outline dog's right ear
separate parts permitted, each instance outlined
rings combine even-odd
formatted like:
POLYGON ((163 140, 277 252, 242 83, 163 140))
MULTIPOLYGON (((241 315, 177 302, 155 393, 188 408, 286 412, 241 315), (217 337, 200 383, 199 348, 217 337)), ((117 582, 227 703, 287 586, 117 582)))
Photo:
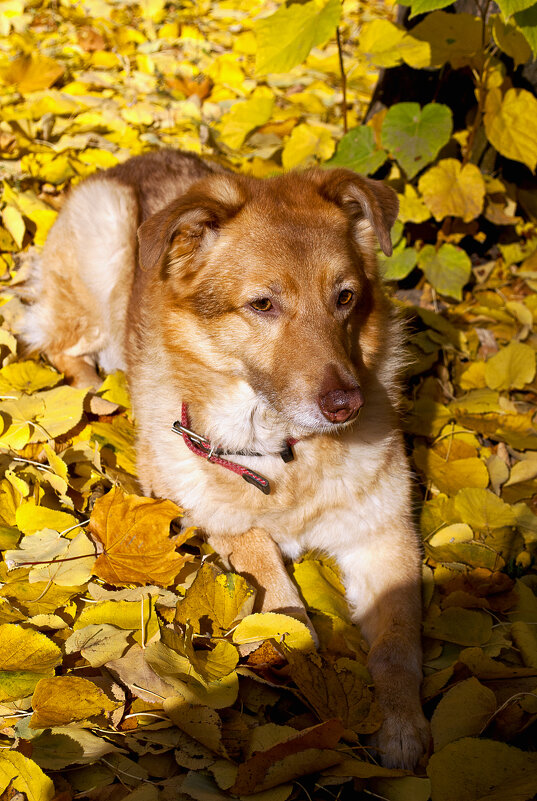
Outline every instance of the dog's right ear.
POLYGON ((142 223, 138 230, 139 254, 139 263, 143 271, 161 270, 168 265, 180 270, 185 267, 192 257, 199 249, 217 236, 219 230, 229 219, 237 214, 245 203, 245 195, 239 181, 232 174, 217 174, 195 183, 185 194, 174 201, 142 223))

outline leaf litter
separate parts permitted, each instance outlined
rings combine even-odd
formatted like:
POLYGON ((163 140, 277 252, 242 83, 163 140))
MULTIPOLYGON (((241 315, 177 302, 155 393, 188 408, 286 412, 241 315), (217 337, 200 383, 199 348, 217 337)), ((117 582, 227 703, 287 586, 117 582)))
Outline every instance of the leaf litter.
MULTIPOLYGON (((288 33, 278 39, 279 15, 255 0, 169 6, 162 0, 44 4, 2 0, 0 152, 3 181, 0 269, 2 280, 0 343, 0 549, 0 792, 6 801, 22 796, 32 801, 69 801, 74 798, 150 801, 258 798, 262 801, 376 797, 417 801, 530 799, 537 790, 537 764, 531 748, 537 717, 537 612, 535 558, 537 535, 537 461, 535 351, 537 233, 530 222, 517 229, 520 238, 502 244, 483 279, 446 225, 453 216, 468 226, 482 213, 494 224, 520 225, 506 199, 504 183, 445 155, 424 173, 453 134, 447 106, 400 103, 371 125, 358 127, 376 81, 376 68, 406 62, 417 68, 466 63, 481 41, 473 17, 433 11, 409 35, 396 26, 385 8, 369 2, 357 10, 331 1, 279 7, 288 33), (108 376, 99 393, 110 404, 105 415, 93 413, 85 391, 71 389, 51 366, 18 350, 19 295, 32 245, 42 246, 69 184, 156 146, 180 146, 260 177, 285 167, 328 161, 372 173, 392 158, 416 181, 401 186, 401 224, 442 223, 443 240, 414 249, 400 229, 386 278, 403 278, 418 265, 425 277, 414 291, 395 294, 409 327, 411 358, 403 420, 422 495, 419 523, 424 545, 424 701, 434 741, 414 773, 381 768, 364 746, 381 722, 366 664, 367 646, 350 619, 336 567, 315 553, 291 567, 321 644, 317 653, 305 625, 280 613, 253 614, 255 591, 242 576, 227 572, 194 529, 180 530, 181 509, 169 501, 141 498, 136 484, 133 423, 124 375, 108 376), (338 21, 354 50, 348 76, 349 134, 341 139, 338 54, 331 32, 338 21), (457 49, 438 33, 449 23, 457 49), (462 290, 472 274, 473 292, 462 290)), ((521 130, 512 121, 528 101, 528 92, 490 90, 483 117, 487 135, 501 154, 534 164, 534 146, 520 154, 521 130)), ((497 16, 493 33, 508 53, 508 33, 497 16)))

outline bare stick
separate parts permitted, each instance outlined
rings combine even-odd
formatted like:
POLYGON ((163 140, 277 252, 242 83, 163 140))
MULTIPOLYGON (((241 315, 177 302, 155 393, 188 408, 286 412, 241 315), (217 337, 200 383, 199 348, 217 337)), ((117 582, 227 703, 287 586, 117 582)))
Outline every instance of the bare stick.
POLYGON ((341 76, 342 100, 341 106, 342 110, 343 125, 344 133, 346 134, 348 130, 347 113, 347 99, 346 90, 347 90, 345 69, 344 68, 342 46, 339 25, 336 29, 336 35, 338 50, 339 61, 341 76))

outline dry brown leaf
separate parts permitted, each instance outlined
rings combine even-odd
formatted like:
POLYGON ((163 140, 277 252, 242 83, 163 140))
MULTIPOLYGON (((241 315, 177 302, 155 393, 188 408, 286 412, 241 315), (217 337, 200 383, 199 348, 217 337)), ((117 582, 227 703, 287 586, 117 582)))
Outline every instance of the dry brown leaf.
POLYGON ((266 750, 258 751, 239 766, 235 783, 230 791, 237 794, 248 794, 273 787, 282 783, 337 764, 343 760, 343 754, 333 751, 344 731, 338 720, 330 720, 315 726, 301 731, 266 750))
POLYGON ((172 583, 187 558, 176 553, 176 543, 169 538, 169 527, 172 520, 181 515, 181 509, 170 500, 159 500, 124 494, 119 488, 115 487, 106 495, 97 501, 92 512, 89 527, 94 536, 103 544, 104 550, 95 563, 94 574, 112 585, 155 583, 160 586, 166 586, 172 583))

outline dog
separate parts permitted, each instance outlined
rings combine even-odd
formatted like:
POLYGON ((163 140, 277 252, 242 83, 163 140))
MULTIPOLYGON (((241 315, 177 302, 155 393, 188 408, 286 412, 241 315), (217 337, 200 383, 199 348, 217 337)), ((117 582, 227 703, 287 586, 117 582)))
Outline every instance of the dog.
POLYGON ((421 565, 419 545, 411 517, 410 476, 398 422, 401 332, 394 312, 384 293, 375 255, 376 239, 386 254, 391 254, 390 230, 398 212, 397 196, 388 186, 345 169, 310 169, 262 179, 232 173, 188 153, 166 150, 139 156, 85 179, 70 193, 48 237, 33 278, 36 302, 27 309, 23 336, 30 347, 41 350, 77 386, 99 387, 98 371, 126 370, 138 429, 137 462, 142 491, 177 501, 185 510, 185 523, 198 525, 224 561, 257 587, 262 610, 284 611, 307 620, 304 605, 285 568, 283 558, 297 559, 304 550, 318 549, 334 557, 341 570, 352 615, 370 645, 368 664, 384 719, 375 741, 385 766, 412 768, 428 744, 428 726, 421 709, 420 591, 421 565))

